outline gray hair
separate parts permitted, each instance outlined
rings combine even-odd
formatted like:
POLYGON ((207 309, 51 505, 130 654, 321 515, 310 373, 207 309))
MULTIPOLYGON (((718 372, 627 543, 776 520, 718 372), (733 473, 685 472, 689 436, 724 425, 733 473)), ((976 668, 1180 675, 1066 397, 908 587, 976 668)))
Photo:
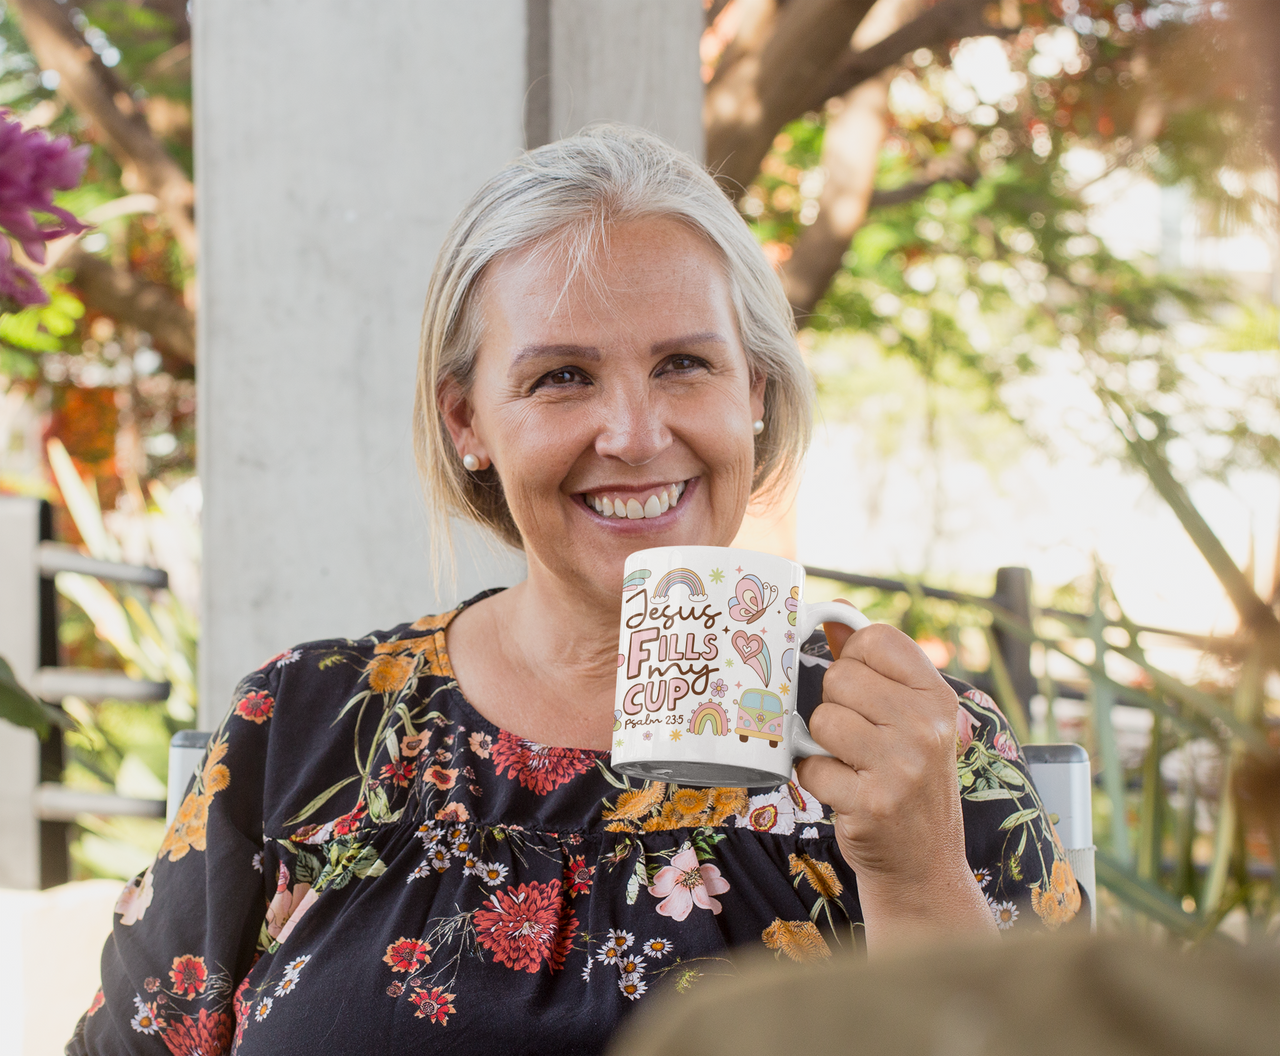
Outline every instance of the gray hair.
POLYGON ((501 255, 532 246, 553 247, 568 258, 572 272, 589 267, 611 224, 656 217, 679 220, 707 239, 724 260, 740 339, 752 373, 766 376, 764 430, 756 439, 752 490, 791 482, 807 447, 811 429, 812 380, 797 347, 792 313, 779 279, 746 224, 709 174, 693 159, 646 130, 606 123, 523 154, 490 179, 463 208, 444 241, 430 282, 422 326, 414 418, 415 456, 433 520, 433 548, 438 558, 451 514, 485 525, 514 548, 523 546, 494 467, 471 473, 464 468, 437 405, 441 385, 450 377, 469 393, 484 324, 472 307, 485 268, 501 255))

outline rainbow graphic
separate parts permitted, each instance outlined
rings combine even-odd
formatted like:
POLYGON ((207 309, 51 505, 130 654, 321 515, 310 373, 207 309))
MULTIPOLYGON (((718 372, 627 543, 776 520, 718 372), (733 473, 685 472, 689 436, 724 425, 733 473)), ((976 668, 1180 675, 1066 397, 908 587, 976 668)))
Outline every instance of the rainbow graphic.
POLYGON ((623 589, 623 593, 627 594, 643 586, 645 581, 650 577, 651 573, 648 569, 641 569, 633 572, 624 578, 623 589))
POLYGON ((721 706, 709 698, 698 706, 691 716, 689 727, 689 732, 696 734, 701 734, 708 731, 715 736, 724 736, 730 732, 730 726, 727 714, 721 706))
POLYGON ((668 597, 673 586, 685 586, 691 600, 704 600, 707 596, 705 587, 699 575, 686 567, 669 571, 660 578, 654 588, 653 596, 654 600, 660 600, 668 597))

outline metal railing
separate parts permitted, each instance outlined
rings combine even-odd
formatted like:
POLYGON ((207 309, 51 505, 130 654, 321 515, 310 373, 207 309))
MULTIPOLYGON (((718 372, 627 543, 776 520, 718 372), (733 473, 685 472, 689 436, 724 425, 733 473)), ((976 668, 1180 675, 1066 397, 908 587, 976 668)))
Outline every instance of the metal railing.
MULTIPOLYGON (((34 695, 57 707, 72 696, 87 700, 157 701, 169 697, 169 683, 134 679, 115 671, 62 667, 58 663, 55 575, 68 572, 160 590, 168 586, 167 573, 161 569, 100 560, 52 540, 52 515, 47 502, 23 497, 0 496, 0 653, 9 661, 19 682, 34 695)), ((69 826, 81 815, 164 817, 165 801, 69 788, 61 783, 66 761, 61 731, 55 726, 41 743, 31 733, 0 722, 0 845, 6 849, 0 860, 0 886, 23 888, 49 887, 69 880, 69 826)))

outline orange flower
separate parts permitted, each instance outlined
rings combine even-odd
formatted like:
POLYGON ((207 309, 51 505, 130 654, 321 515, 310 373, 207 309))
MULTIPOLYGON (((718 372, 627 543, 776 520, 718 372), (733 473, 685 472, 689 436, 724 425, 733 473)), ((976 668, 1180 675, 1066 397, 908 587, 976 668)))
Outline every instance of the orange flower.
POLYGON ((428 952, 432 947, 425 941, 402 937, 388 946, 383 961, 391 966, 393 972, 415 972, 418 968, 430 963, 428 952))
POLYGON ((794 961, 804 962, 831 957, 831 951, 816 925, 810 921, 786 921, 776 918, 762 933, 762 939, 767 947, 784 954, 794 961))
POLYGON ((676 815, 687 820, 689 824, 696 824, 702 819, 701 815, 710 807, 711 795, 710 789, 698 788, 683 788, 675 788, 671 795, 670 805, 676 815))
POLYGON ((268 694, 264 692, 248 692, 234 707, 234 713, 239 716, 258 725, 262 724, 272 717, 274 705, 274 699, 268 694))
POLYGON ((803 875, 814 890, 823 898, 833 899, 839 896, 844 890, 843 884, 838 878, 834 868, 830 863, 816 860, 808 855, 794 853, 789 856, 790 874, 797 877, 803 875))
POLYGON ((668 831, 684 827, 689 827, 697 823, 696 818, 692 819, 678 813, 673 803, 665 803, 660 814, 648 818, 641 823, 641 830, 645 832, 668 831))
POLYGON ((426 769, 423 773, 424 780, 433 783, 438 789, 445 790, 453 788, 456 783, 458 769, 449 769, 433 766, 426 769))
POLYGON ((1072 919, 1081 908, 1081 896, 1069 862, 1059 859, 1054 861, 1047 886, 1043 889, 1039 884, 1031 889, 1032 908, 1050 930, 1055 930, 1072 919))
POLYGON ((745 813, 749 801, 744 788, 720 787, 712 790, 711 807, 708 823, 714 826, 718 826, 724 823, 729 817, 740 816, 745 813))
POLYGON ((192 997, 204 991, 208 975, 203 957, 191 955, 181 955, 174 958, 169 973, 177 994, 192 997))
POLYGON ((648 813, 661 803, 665 796, 667 787, 664 782, 648 783, 639 789, 625 791, 620 794, 614 807, 604 809, 602 816, 604 821, 627 819, 637 819, 648 813))
MULTIPOLYGON (((416 657, 409 653, 399 653, 391 655, 383 654, 374 656, 367 668, 370 689, 374 692, 386 694, 397 694, 406 684, 416 665, 416 657)), ((384 646, 378 646, 377 650, 382 650, 384 646)))
POLYGON ((435 818, 439 820, 450 821, 460 824, 466 823, 470 818, 469 812, 463 804, 455 802, 447 803, 446 805, 436 812, 435 818))

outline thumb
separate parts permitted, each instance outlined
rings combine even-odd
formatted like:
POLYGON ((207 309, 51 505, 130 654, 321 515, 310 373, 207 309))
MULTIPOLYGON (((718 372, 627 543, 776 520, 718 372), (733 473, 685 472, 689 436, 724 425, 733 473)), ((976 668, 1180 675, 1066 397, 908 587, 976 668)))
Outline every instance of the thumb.
MULTIPOLYGON (((840 658, 843 649, 849 638, 854 634, 853 630, 844 624, 833 622, 823 622, 822 627, 831 653, 834 658, 840 658)), ((836 601, 852 607, 851 603, 845 599, 839 597, 836 601)))

